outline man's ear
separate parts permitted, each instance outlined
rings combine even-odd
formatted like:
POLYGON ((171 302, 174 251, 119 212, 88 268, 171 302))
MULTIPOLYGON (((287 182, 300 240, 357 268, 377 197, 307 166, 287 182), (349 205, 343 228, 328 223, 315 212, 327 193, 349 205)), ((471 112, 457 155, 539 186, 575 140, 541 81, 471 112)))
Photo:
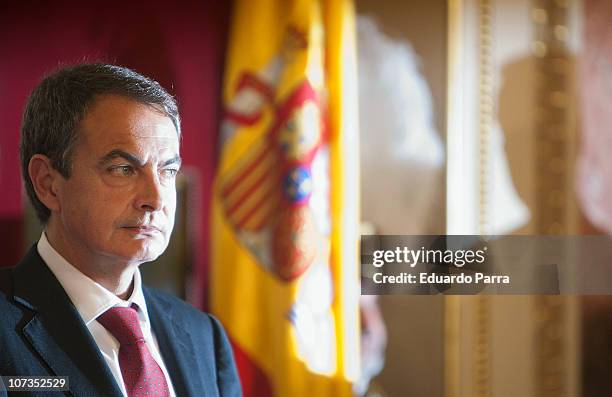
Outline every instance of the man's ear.
POLYGON ((62 177, 59 172, 54 169, 49 158, 47 156, 40 154, 35 154, 30 159, 28 167, 28 172, 38 199, 51 211, 59 211, 60 207, 60 202, 58 198, 59 182, 62 177))

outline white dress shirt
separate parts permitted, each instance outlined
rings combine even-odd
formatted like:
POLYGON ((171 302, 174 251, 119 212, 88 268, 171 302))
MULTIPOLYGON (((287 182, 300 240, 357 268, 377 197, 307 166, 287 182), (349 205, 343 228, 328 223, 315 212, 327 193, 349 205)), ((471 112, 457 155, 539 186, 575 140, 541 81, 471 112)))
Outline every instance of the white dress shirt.
POLYGON ((156 339, 152 332, 147 311, 147 307, 142 290, 141 276, 138 268, 134 274, 132 294, 127 301, 121 299, 88 277, 73 266, 51 246, 43 232, 37 246, 38 252, 60 283, 75 306, 77 310, 94 339, 123 394, 127 395, 119 364, 119 344, 113 335, 95 319, 113 306, 128 307, 133 303, 137 304, 140 323, 144 338, 150 352, 164 374, 170 391, 170 396, 174 397, 175 393, 168 372, 162 359, 156 339))

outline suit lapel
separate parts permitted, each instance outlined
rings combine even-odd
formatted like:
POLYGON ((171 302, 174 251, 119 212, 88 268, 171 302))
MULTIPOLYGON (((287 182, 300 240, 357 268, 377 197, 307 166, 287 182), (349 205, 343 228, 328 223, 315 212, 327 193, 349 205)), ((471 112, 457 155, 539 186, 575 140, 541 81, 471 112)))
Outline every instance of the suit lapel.
POLYGON ((14 271, 14 299, 32 311, 32 317, 23 323, 21 331, 26 339, 55 376, 68 376, 71 393, 76 396, 89 395, 123 396, 91 335, 71 301, 53 274, 40 257, 34 245, 14 271))
POLYGON ((158 299, 145 288, 143 290, 147 304, 147 308, 151 325, 159 346, 162 357, 169 373, 177 396, 210 396, 209 392, 202 384, 200 374, 194 374, 198 368, 193 346, 190 335, 178 324, 173 321, 171 306, 162 300, 158 299))

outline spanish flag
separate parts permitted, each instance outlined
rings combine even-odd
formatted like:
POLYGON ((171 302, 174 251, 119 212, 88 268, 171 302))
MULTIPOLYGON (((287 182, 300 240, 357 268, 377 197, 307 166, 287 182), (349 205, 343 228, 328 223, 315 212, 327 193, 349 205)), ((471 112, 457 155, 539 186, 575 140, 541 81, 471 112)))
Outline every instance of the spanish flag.
POLYGON ((224 324, 233 343, 245 396, 274 396, 278 397, 327 396, 341 397, 352 395, 351 383, 358 375, 359 360, 358 191, 358 147, 354 9, 351 0, 237 0, 234 4, 227 54, 223 97, 224 115, 220 135, 220 158, 214 186, 212 211, 211 310, 224 324))

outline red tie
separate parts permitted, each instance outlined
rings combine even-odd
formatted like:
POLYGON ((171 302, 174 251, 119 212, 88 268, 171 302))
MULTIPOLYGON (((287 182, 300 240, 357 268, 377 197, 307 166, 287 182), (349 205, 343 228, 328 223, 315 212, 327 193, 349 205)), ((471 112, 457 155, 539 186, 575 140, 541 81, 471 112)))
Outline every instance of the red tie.
POLYGON ((152 396, 169 397, 169 389, 163 372, 152 356, 145 342, 140 325, 137 310, 132 307, 113 307, 98 317, 97 321, 105 327, 117 340, 120 344, 119 355, 119 363, 128 397, 152 396))

